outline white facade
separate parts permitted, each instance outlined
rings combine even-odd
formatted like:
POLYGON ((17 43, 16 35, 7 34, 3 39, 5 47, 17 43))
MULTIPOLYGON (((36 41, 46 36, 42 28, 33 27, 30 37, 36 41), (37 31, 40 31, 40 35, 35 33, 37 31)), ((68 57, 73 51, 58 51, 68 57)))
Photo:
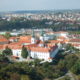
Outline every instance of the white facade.
POLYGON ((80 50, 80 46, 74 46, 75 48, 80 50))
POLYGON ((46 35, 45 33, 44 38, 44 40, 47 41, 48 40, 52 40, 54 37, 54 35, 46 35))
POLYGON ((39 52, 31 51, 31 53, 30 53, 32 58, 42 59, 46 60, 50 57, 50 53, 48 52, 49 53, 39 52))
POLYGON ((57 48, 51 52, 40 52, 32 51, 30 52, 30 56, 33 58, 42 59, 46 61, 49 61, 49 58, 54 58, 58 52, 60 50, 57 48))
POLYGON ((41 43, 37 46, 43 47, 44 46, 43 42, 41 45, 41 43))
POLYGON ((10 42, 17 42, 19 40, 17 39, 9 39, 10 42))
MULTIPOLYGON (((56 49, 51 52, 42 52, 30 51, 29 55, 33 58, 36 59, 40 59, 46 61, 50 61, 50 58, 53 58, 55 57, 59 50, 57 47, 56 49)), ((12 49, 13 55, 14 56, 20 57, 21 59, 21 51, 23 50, 19 49, 12 49)), ((52 60, 53 59, 51 59, 51 60, 52 60)))
POLYGON ((21 49, 12 49, 13 56, 21 57, 21 49))
POLYGON ((44 37, 42 36, 40 36, 40 40, 44 42, 44 37))
POLYGON ((0 32, 1 35, 5 35, 7 33, 5 32, 0 32))
POLYGON ((54 37, 54 35, 50 35, 44 34, 44 36, 40 36, 40 40, 43 41, 52 40, 54 37))
POLYGON ((35 44, 36 42, 36 40, 33 36, 31 39, 31 44, 35 44))
POLYGON ((61 33, 61 36, 66 37, 67 37, 68 33, 61 33))
POLYGON ((58 37, 60 36, 67 37, 68 36, 68 32, 64 32, 60 33, 58 33, 54 34, 58 37))
POLYGON ((17 36, 22 33, 14 32, 9 33, 13 36, 17 36))

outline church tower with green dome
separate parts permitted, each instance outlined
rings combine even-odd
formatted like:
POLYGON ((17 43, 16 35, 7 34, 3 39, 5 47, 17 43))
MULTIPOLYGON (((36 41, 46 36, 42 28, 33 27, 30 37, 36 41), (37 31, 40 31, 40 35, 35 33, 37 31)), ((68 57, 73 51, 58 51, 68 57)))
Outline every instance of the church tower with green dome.
POLYGON ((31 44, 35 44, 36 42, 34 30, 32 30, 32 35, 31 40, 31 44))
POLYGON ((40 34, 40 40, 43 41, 44 41, 44 31, 42 30, 40 34))

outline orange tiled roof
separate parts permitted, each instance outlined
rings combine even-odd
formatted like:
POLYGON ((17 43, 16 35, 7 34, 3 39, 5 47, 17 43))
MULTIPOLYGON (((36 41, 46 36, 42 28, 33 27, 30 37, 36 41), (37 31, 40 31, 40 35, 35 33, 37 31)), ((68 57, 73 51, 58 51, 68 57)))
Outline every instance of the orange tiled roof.
POLYGON ((71 39, 70 42, 80 42, 80 39, 71 39))
POLYGON ((3 49, 4 45, 0 45, 0 50, 3 49))
POLYGON ((57 38, 59 39, 63 39, 61 40, 67 39, 65 37, 61 36, 59 37, 57 38))
POLYGON ((21 49, 22 47, 21 43, 15 42, 14 43, 6 44, 5 44, 3 48, 6 49, 4 48, 8 47, 12 49, 21 49))
POLYGON ((30 50, 31 47, 38 47, 38 45, 36 44, 32 44, 28 45, 25 45, 26 48, 30 50))
POLYGON ((4 48, 9 47, 11 49, 16 49, 14 50, 18 49, 22 49, 22 46, 16 45, 4 45, 3 49, 6 49, 4 48))
POLYGON ((59 43, 61 41, 55 40, 51 40, 48 42, 53 43, 59 43))
POLYGON ((31 43, 31 40, 25 40, 23 41, 18 41, 21 43, 31 43))
POLYGON ((29 40, 31 40, 31 36, 20 36, 20 41, 29 40))
POLYGON ((0 39, 2 38, 6 38, 2 35, 0 35, 0 39))
POLYGON ((40 40, 35 41, 38 43, 36 44, 44 44, 44 42, 40 40))
POLYGON ((31 47, 30 50, 36 52, 40 52, 45 53, 52 52, 50 51, 55 50, 56 46, 53 47, 53 48, 41 47, 31 47))
POLYGON ((29 49, 32 51, 37 52, 49 52, 51 50, 49 48, 37 47, 33 47, 29 49))
POLYGON ((0 38, 0 42, 10 42, 5 38, 0 38))
POLYGON ((20 37, 18 37, 11 37, 8 39, 16 39, 20 37))
POLYGON ((47 44, 48 47, 51 47, 56 46, 54 44, 50 43, 47 44))
POLYGON ((31 43, 31 36, 20 36, 20 37, 19 41, 25 43, 31 43))
POLYGON ((13 49, 16 50, 16 49, 20 49, 21 51, 22 47, 23 46, 13 46, 9 48, 13 49))
POLYGON ((79 47, 80 45, 80 44, 72 44, 72 46, 74 46, 79 47))
POLYGON ((22 42, 14 42, 9 44, 10 45, 20 45, 18 46, 22 45, 22 42))

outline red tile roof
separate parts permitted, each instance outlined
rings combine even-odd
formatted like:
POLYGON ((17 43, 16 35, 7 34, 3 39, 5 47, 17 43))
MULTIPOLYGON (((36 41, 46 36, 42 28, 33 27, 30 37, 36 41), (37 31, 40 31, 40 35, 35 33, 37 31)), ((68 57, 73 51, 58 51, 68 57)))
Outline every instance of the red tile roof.
POLYGON ((19 42, 26 43, 31 43, 31 36, 20 36, 19 42))
POLYGON ((10 37, 9 40, 11 39, 15 40, 13 39, 18 39, 20 37, 10 37))
POLYGON ((80 42, 80 39, 71 39, 70 42, 80 42))
POLYGON ((0 49, 1 51, 4 47, 4 45, 0 45, 0 49))
POLYGON ((48 42, 52 43, 56 43, 54 44, 61 42, 57 40, 51 40, 48 42))
POLYGON ((56 39, 58 39, 65 40, 66 38, 62 36, 61 36, 56 39))
POLYGON ((2 35, 0 35, 0 39, 2 38, 6 38, 2 35))
POLYGON ((5 38, 1 38, 0 41, 1 42, 10 42, 5 38))
POLYGON ((79 47, 80 45, 80 44, 72 44, 72 46, 79 47))
POLYGON ((30 50, 35 52, 39 52, 46 53, 50 52, 56 49, 58 47, 54 46, 53 48, 41 47, 31 47, 30 50))

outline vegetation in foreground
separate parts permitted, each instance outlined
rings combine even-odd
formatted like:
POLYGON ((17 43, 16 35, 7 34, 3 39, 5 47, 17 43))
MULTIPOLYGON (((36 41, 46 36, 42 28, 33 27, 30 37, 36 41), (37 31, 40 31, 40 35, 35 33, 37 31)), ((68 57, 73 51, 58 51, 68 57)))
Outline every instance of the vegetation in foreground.
MULTIPOLYGON (((59 54, 56 59, 54 59, 52 63, 44 62, 46 63, 40 64, 40 60, 38 60, 38 59, 33 62, 28 62, 30 63, 26 62, 22 62, 16 63, 18 62, 14 63, 10 62, 7 57, 3 56, 5 55, 0 55, 0 80, 48 80, 46 79, 50 80, 61 77, 62 76, 66 74, 69 70, 73 73, 77 75, 79 75, 80 73, 80 61, 78 57, 74 54, 68 53, 70 54, 62 54, 62 50, 60 53, 59 51, 59 54)), ((67 79, 62 79, 65 80, 67 79)), ((68 78, 67 80, 69 80, 68 78)))

